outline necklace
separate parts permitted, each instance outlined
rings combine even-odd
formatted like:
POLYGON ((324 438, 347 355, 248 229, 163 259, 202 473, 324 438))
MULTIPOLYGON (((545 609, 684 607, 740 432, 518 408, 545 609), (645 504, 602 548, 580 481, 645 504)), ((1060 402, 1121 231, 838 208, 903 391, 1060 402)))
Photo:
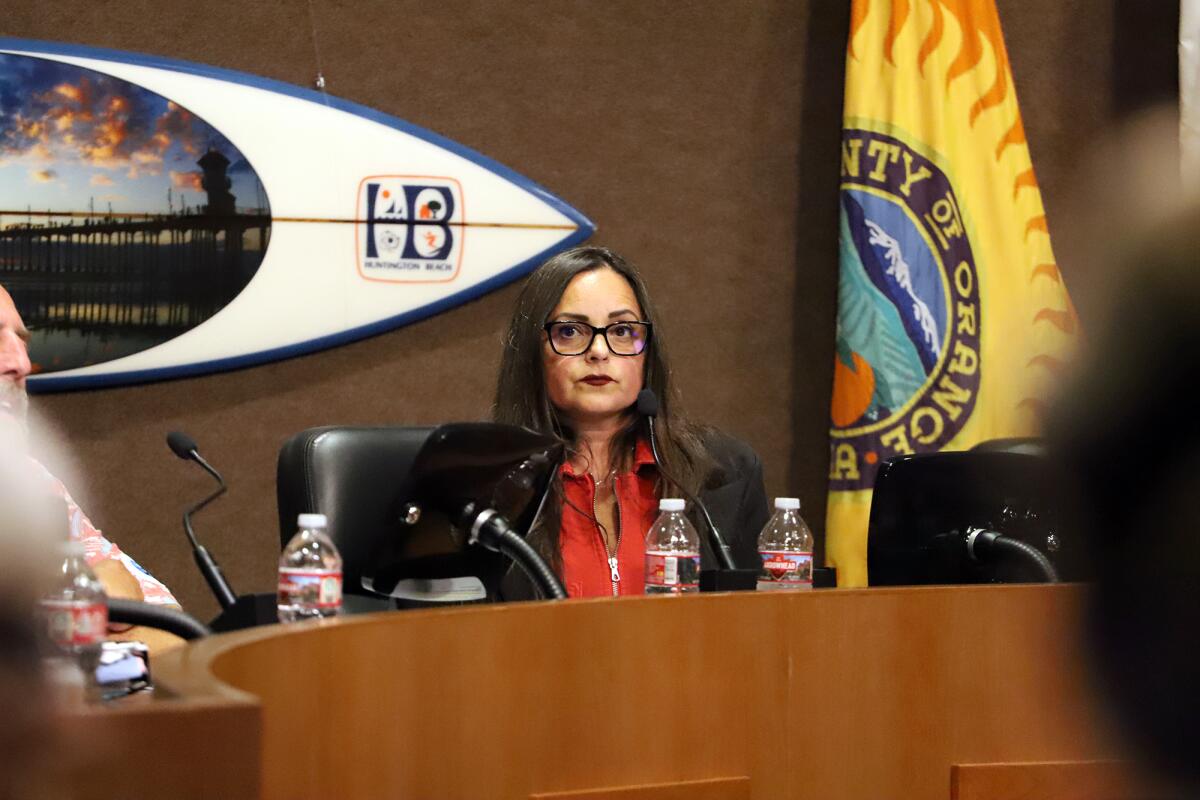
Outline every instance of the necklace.
POLYGON ((607 487, 612 482, 616 475, 617 471, 617 467, 614 466, 605 477, 601 478, 594 473, 589 472, 597 488, 607 487))

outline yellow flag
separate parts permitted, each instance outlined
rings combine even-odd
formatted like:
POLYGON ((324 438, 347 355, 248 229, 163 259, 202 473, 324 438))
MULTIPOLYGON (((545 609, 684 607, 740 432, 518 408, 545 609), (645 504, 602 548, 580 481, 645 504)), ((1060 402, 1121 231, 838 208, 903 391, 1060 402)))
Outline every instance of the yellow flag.
POLYGON ((1052 252, 1042 202, 1030 158, 994 0, 853 0, 848 48, 841 161, 839 310, 831 418, 831 460, 827 520, 827 562, 838 569, 839 586, 866 585, 866 534, 871 491, 880 462, 903 454, 966 449, 986 439, 1036 434, 1045 392, 1072 349, 1078 324, 1052 252))

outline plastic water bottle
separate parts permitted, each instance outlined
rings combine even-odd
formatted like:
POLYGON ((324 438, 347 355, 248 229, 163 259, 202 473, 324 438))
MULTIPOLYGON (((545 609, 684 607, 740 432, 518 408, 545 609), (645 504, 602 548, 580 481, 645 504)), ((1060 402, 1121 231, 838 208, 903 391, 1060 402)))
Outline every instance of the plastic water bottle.
POLYGON ((762 564, 757 586, 758 591, 794 589, 806 590, 812 588, 813 538, 811 532, 799 513, 800 503, 799 498, 775 498, 775 512, 764 527, 759 538, 758 547, 762 564))
POLYGON ((335 616, 342 612, 342 558, 327 534, 327 517, 322 514, 299 514, 298 519, 298 531, 283 550, 279 564, 277 607, 279 622, 288 623, 306 619, 335 616))
POLYGON ((699 592, 700 542, 696 531, 683 512, 685 507, 684 499, 660 499, 660 515, 647 533, 645 553, 645 594, 680 594, 699 592))
POLYGON ((78 668, 83 674, 86 685, 92 686, 102 644, 106 636, 108 617, 106 592, 102 584, 86 562, 84 545, 77 541, 68 541, 59 546, 63 561, 55 573, 52 589, 39 601, 38 611, 44 626, 42 630, 42 645, 44 653, 50 661, 65 661, 78 668))

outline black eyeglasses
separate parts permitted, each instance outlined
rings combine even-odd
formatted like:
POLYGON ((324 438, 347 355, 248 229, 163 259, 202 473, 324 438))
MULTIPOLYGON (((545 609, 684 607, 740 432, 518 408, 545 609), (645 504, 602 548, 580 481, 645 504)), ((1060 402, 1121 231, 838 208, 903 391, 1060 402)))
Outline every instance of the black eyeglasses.
POLYGON ((603 336, 610 352, 615 355, 624 356, 635 356, 642 353, 650 340, 652 323, 639 321, 624 321, 601 327, 596 327, 584 322, 553 321, 544 325, 551 347, 557 354, 567 356, 581 355, 590 349, 597 335, 603 336))

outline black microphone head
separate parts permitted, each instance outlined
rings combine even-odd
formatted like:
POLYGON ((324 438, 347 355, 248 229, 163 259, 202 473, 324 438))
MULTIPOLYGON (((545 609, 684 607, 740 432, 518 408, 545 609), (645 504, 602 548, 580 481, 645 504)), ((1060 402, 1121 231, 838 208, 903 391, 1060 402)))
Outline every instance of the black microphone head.
POLYGON ((657 397, 653 390, 649 388, 645 388, 638 393, 636 404, 636 411, 641 415, 651 417, 656 417, 659 410, 659 402, 657 397))
POLYGON ((181 431, 172 431, 167 436, 167 442, 171 450, 180 458, 186 460, 191 460, 194 454, 198 450, 198 446, 194 440, 187 434, 181 431))

